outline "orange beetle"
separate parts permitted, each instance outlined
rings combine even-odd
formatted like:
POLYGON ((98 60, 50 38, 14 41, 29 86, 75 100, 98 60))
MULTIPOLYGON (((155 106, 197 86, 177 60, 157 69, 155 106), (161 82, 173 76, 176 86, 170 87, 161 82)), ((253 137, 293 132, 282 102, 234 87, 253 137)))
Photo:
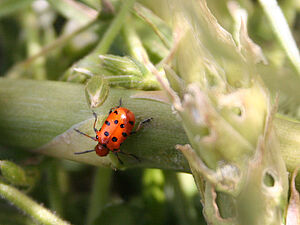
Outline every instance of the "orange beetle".
POLYGON ((150 122, 152 118, 147 119, 139 123, 138 128, 134 131, 132 131, 134 127, 135 123, 135 118, 134 113, 127 109, 128 108, 121 107, 122 101, 120 98, 120 104, 116 107, 111 109, 108 116, 99 131, 96 129, 97 117, 97 113, 93 112, 95 119, 94 125, 93 127, 97 137, 92 137, 76 129, 73 129, 77 132, 98 142, 98 143, 93 150, 89 150, 81 152, 75 152, 75 154, 83 154, 95 151, 97 155, 101 157, 105 156, 111 151, 116 155, 120 163, 123 164, 118 155, 120 153, 131 156, 138 160, 138 157, 130 153, 126 153, 120 150, 120 146, 126 139, 130 135, 137 132, 141 127, 145 123, 150 122))

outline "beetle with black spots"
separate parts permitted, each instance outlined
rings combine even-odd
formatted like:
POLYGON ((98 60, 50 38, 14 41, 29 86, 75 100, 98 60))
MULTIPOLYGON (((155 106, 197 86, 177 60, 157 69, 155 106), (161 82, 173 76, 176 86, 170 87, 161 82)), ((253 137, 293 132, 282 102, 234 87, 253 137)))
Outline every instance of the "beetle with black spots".
POLYGON ((98 143, 93 150, 89 150, 81 152, 75 152, 75 154, 82 154, 91 152, 95 151, 97 155, 102 157, 108 155, 109 151, 113 152, 117 157, 120 163, 123 164, 122 160, 119 157, 118 153, 120 153, 131 156, 140 161, 138 157, 133 154, 124 152, 120 149, 120 145, 126 140, 128 136, 137 132, 141 128, 144 123, 151 122, 152 118, 147 119, 139 123, 139 124, 135 131, 132 131, 134 127, 135 123, 135 116, 133 112, 126 108, 122 107, 121 108, 122 102, 120 98, 120 105, 111 109, 108 116, 105 121, 100 130, 96 130, 97 117, 97 113, 93 112, 95 119, 93 128, 96 134, 96 138, 88 135, 76 129, 73 129, 77 132, 98 142, 98 143))

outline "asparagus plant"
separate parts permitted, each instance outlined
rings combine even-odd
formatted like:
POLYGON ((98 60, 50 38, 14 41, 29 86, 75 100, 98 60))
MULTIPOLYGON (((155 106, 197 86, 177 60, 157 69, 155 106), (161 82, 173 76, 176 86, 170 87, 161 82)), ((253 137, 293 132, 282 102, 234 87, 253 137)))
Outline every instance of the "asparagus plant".
MULTIPOLYGON (((259 72, 256 68, 256 64, 265 59, 260 48, 248 37, 246 13, 234 2, 229 2, 229 8, 231 12, 239 21, 239 25, 235 39, 225 30, 218 23, 208 8, 205 1, 172 1, 173 5, 170 14, 174 35, 174 45, 164 69, 168 82, 163 79, 163 74, 156 70, 155 74, 172 101, 174 107, 181 119, 190 144, 176 146, 187 159, 201 195, 206 219, 209 224, 277 224, 290 223, 285 220, 288 192, 288 174, 280 150, 280 145, 276 136, 275 115, 277 111, 277 100, 273 99, 261 80, 259 72)), ((299 53, 295 57, 298 61, 299 53)))

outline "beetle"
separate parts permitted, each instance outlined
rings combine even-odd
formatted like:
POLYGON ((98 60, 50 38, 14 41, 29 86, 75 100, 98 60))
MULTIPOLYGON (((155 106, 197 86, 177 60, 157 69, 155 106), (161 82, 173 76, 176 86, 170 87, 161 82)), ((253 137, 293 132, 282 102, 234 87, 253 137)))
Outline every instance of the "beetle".
POLYGON ((97 119, 97 115, 93 110, 93 114, 95 118, 93 127, 96 137, 93 137, 85 133, 84 133, 77 129, 73 129, 77 132, 93 140, 98 142, 98 143, 93 150, 89 150, 81 152, 76 152, 73 154, 83 154, 95 151, 98 156, 103 157, 108 155, 109 151, 113 152, 116 156, 121 164, 123 164, 122 160, 119 157, 118 153, 119 153, 131 156, 140 161, 138 157, 133 154, 124 152, 120 149, 120 145, 126 140, 128 136, 135 133, 140 130, 143 124, 149 122, 154 118, 149 118, 139 123, 139 124, 135 131, 132 131, 134 127, 135 123, 135 116, 133 112, 126 108, 122 106, 122 98, 118 106, 110 109, 109 114, 99 131, 96 127, 97 119))

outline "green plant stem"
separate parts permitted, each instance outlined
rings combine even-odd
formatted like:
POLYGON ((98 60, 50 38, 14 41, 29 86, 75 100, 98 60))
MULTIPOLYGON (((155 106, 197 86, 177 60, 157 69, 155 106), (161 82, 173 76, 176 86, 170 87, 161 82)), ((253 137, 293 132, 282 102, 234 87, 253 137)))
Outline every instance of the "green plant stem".
POLYGON ((296 43, 292 35, 288 25, 282 12, 279 6, 278 5, 276 0, 259 0, 260 3, 263 9, 269 20, 275 34, 281 45, 286 53, 288 57, 298 74, 299 77, 300 75, 300 57, 298 48, 296 43))
POLYGON ((90 200, 89 207, 87 213, 87 219, 86 224, 89 225, 93 224, 93 222, 101 212, 105 205, 108 201, 110 193, 110 187, 112 171, 111 169, 103 168, 97 168, 95 172, 94 179, 93 187, 92 188, 92 192, 90 196, 90 200))
POLYGON ((24 194, 20 191, 13 187, 0 182, 0 196, 13 204, 17 207, 24 212, 29 215, 37 221, 42 224, 51 225, 64 225, 71 224, 61 219, 55 215, 47 209, 43 207, 24 194))
MULTIPOLYGON (((300 122, 294 121, 282 116, 278 114, 274 124, 276 129, 276 133, 279 139, 281 152, 287 167, 288 170, 291 174, 300 164, 300 130, 300 122)), ((300 185, 300 178, 299 175, 296 181, 297 185, 300 185)))
POLYGON ((49 3, 59 12, 66 18, 75 20, 79 22, 83 25, 92 20, 95 20, 97 16, 98 12, 95 10, 80 2, 72 0, 48 0, 49 3))
MULTIPOLYGON (((17 149, 32 150, 45 145, 59 135, 70 137, 74 136, 74 139, 62 139, 59 148, 46 148, 38 150, 39 153, 100 166, 110 166, 101 160, 108 157, 96 157, 93 153, 80 156, 72 154, 76 151, 82 151, 94 147, 95 143, 87 138, 78 136, 76 132, 72 131, 72 126, 89 120, 87 131, 92 132, 93 116, 87 105, 84 93, 84 85, 61 82, 47 81, 15 80, 0 77, 0 145, 17 149), (70 128, 70 133, 64 133, 70 128), (67 146, 71 147, 63 151, 67 146)), ((173 147, 177 144, 186 144, 188 140, 176 117, 172 112, 169 105, 144 99, 137 99, 132 96, 141 92, 133 90, 111 89, 107 99, 101 107, 95 110, 100 118, 99 127, 106 116, 110 108, 118 104, 120 97, 122 97, 124 106, 132 110, 137 118, 137 122, 145 118, 154 117, 153 121, 137 134, 130 137, 122 144, 122 149, 138 155, 143 161, 139 162, 123 158, 127 166, 152 167, 189 172, 189 167, 184 157, 173 147)), ((300 163, 300 123, 283 118, 278 113, 274 122, 280 145, 282 154, 288 169, 291 173, 300 163)))
POLYGON ((133 21, 131 19, 127 22, 129 23, 124 24, 123 29, 123 34, 124 38, 129 50, 130 55, 136 59, 137 60, 146 64, 151 63, 149 59, 148 55, 144 47, 143 46, 141 41, 139 37, 134 29, 133 25, 133 21))
MULTIPOLYGON (((40 52, 42 48, 41 45, 41 40, 39 30, 40 30, 40 26, 38 23, 38 18, 36 14, 31 10, 30 9, 28 10, 24 10, 22 22, 24 27, 26 31, 27 53, 28 57, 30 58, 40 52)), ((33 78, 39 80, 45 80, 46 78, 45 63, 45 57, 41 57, 33 63, 32 68, 33 78)))
POLYGON ((99 21, 97 19, 93 19, 95 20, 92 20, 83 26, 77 29, 71 33, 66 35, 61 36, 55 40, 55 41, 44 47, 41 51, 22 62, 21 62, 19 66, 27 66, 35 60, 41 56, 45 55, 49 52, 67 43, 78 34, 88 29, 99 21))
POLYGON ((126 20, 126 18, 135 1, 136 0, 124 0, 121 8, 117 15, 115 17, 107 31, 105 33, 102 39, 99 44, 95 49, 94 51, 100 54, 104 54, 107 53, 112 43, 119 32, 123 24, 126 20))
MULTIPOLYGON (((105 157, 98 157, 93 153, 82 155, 76 155, 73 153, 94 148, 96 143, 88 138, 84 137, 73 130, 76 126, 80 129, 94 136, 92 127, 94 120, 92 113, 87 104, 84 91, 84 85, 64 82, 24 80, 16 80, 0 78, 0 145, 17 149, 34 150, 39 153, 61 158, 77 161, 99 166, 116 167, 116 159, 112 153, 105 157)), ((94 110, 98 115, 99 121, 98 128, 103 123, 111 107, 115 106, 119 103, 119 99, 122 98, 124 107, 128 108, 135 113, 137 123, 144 119, 153 117, 153 121, 148 124, 135 135, 129 136, 122 146, 123 151, 132 153, 138 156, 141 160, 141 162, 126 156, 120 155, 124 163, 127 167, 152 167, 183 171, 189 171, 188 165, 184 157, 179 151, 175 149, 174 145, 178 143, 183 144, 187 143, 187 138, 171 109, 169 105, 149 100, 135 98, 132 96, 141 92, 134 90, 128 90, 111 88, 107 99, 102 106, 94 110)))
POLYGON ((58 175, 59 171, 59 164, 55 161, 51 161, 47 168, 48 182, 49 185, 47 185, 48 189, 49 198, 50 208, 51 210, 55 211, 58 215, 63 216, 63 198, 62 193, 60 190, 59 179, 58 175))
POLYGON ((166 183, 165 186, 170 189, 170 188, 174 190, 167 192, 166 190, 166 195, 169 201, 171 201, 170 204, 176 213, 177 218, 179 222, 179 224, 186 225, 190 225, 195 224, 195 222, 192 217, 191 214, 191 206, 188 202, 187 195, 186 197, 181 187, 178 179, 177 174, 171 171, 163 171, 166 183), (172 196, 170 196, 170 193, 172 193, 172 196))
POLYGON ((162 42, 167 49, 171 49, 172 46, 169 43, 167 39, 164 35, 152 21, 145 15, 144 14, 141 9, 142 9, 143 6, 139 4, 135 4, 134 9, 137 15, 149 25, 153 30, 162 42))
POLYGON ((17 64, 7 73, 7 77, 13 78, 17 78, 21 75, 19 71, 23 71, 38 59, 41 57, 46 55, 51 51, 63 46, 65 44, 73 38, 78 34, 83 32, 88 29, 92 26, 96 24, 98 21, 97 19, 93 20, 69 34, 61 36, 51 43, 42 48, 40 51, 27 58, 27 59, 17 64))
MULTIPOLYGON (((150 60, 146 50, 143 45, 133 26, 132 27, 132 23, 129 19, 128 23, 124 24, 123 29, 124 38, 130 52, 131 56, 132 56, 140 62, 144 64, 146 68, 150 71, 156 70, 155 66, 154 66, 150 60)), ((144 82, 143 80, 144 86, 145 86, 149 85, 152 89, 159 89, 159 85, 155 77, 152 73, 149 72, 144 78, 144 82)))

